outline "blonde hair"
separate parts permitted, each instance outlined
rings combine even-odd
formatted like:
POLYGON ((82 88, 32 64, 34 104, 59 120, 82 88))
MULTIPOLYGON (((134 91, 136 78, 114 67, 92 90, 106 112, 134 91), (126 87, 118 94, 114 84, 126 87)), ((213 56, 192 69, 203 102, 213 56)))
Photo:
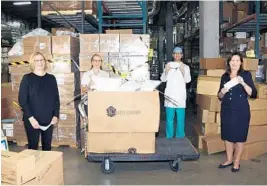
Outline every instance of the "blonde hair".
MULTIPOLYGON (((100 57, 101 59, 101 63, 100 70, 102 70, 102 64, 103 60, 101 55, 97 54, 93 54, 93 56, 91 58, 91 63, 93 61, 94 57, 100 57)), ((93 65, 92 64, 91 69, 93 69, 93 65)))
POLYGON ((44 70, 46 71, 48 67, 47 65, 47 61, 44 55, 40 52, 36 52, 32 54, 29 63, 30 61, 30 68, 32 72, 35 70, 35 63, 34 58, 39 55, 43 57, 45 63, 44 70))

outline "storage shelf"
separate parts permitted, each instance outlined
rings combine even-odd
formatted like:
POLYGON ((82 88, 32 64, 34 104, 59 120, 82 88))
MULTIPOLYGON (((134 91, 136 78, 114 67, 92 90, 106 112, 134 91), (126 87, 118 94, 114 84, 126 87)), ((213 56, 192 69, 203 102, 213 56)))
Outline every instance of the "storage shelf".
MULTIPOLYGON (((238 22, 228 26, 228 27, 222 29, 222 32, 252 32, 256 30, 256 14, 252 14, 254 15, 250 15, 243 19, 239 21, 238 22)), ((261 14, 259 15, 260 25, 260 30, 267 28, 267 14, 261 14)))

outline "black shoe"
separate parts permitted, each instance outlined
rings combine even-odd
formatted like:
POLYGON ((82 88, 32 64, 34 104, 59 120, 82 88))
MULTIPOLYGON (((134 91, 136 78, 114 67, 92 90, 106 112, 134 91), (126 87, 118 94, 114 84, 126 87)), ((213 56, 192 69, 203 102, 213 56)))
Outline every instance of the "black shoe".
POLYGON ((226 168, 233 165, 233 161, 232 163, 226 165, 220 164, 218 168, 221 169, 226 168))
POLYGON ((240 164, 238 169, 235 169, 233 166, 231 170, 233 172, 238 172, 240 169, 240 164))

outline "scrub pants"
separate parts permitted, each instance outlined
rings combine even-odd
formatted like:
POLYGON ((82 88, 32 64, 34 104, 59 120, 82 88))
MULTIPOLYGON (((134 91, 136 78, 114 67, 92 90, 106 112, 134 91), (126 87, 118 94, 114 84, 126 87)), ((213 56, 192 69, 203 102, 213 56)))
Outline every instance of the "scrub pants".
POLYGON ((166 125, 166 138, 173 138, 174 134, 174 122, 175 112, 177 116, 177 120, 176 135, 175 133, 176 138, 184 138, 185 136, 184 128, 185 118, 185 108, 174 108, 166 107, 166 120, 167 118, 166 125))

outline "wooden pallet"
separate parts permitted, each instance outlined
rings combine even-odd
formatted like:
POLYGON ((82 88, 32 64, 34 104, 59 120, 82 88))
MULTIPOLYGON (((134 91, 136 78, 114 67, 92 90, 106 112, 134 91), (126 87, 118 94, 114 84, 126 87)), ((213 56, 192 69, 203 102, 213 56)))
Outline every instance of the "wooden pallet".
MULTIPOLYGON (((77 144, 72 143, 60 142, 52 142, 51 146, 55 148, 62 147, 66 147, 64 146, 71 148, 78 148, 77 144)), ((15 141, 13 142, 17 144, 17 146, 23 147, 29 144, 28 143, 27 141, 15 141)), ((40 148, 42 146, 40 142, 39 145, 40 148)))
MULTIPOLYGON (((82 10, 66 10, 64 11, 59 11, 61 15, 74 15, 83 13, 80 11, 82 10)), ((41 14, 45 16, 46 15, 57 15, 59 14, 55 11, 42 11, 41 14)), ((84 10, 84 13, 87 14, 91 14, 94 12, 91 10, 84 10)))

